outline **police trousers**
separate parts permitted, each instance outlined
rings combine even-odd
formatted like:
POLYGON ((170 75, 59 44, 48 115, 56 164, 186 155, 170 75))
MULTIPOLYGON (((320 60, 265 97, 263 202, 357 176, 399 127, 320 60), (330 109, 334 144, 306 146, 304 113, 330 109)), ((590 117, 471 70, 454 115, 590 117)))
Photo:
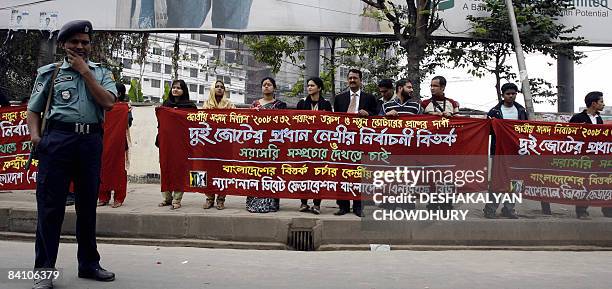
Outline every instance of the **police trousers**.
POLYGON ((82 134, 52 129, 46 131, 37 148, 39 155, 36 196, 38 216, 35 247, 35 268, 54 268, 56 262, 59 245, 61 229, 64 218, 66 197, 71 181, 74 181, 76 220, 76 235, 78 246, 77 257, 80 271, 98 268, 100 257, 97 250, 96 237, 96 213, 100 174, 102 147, 102 133, 82 134))

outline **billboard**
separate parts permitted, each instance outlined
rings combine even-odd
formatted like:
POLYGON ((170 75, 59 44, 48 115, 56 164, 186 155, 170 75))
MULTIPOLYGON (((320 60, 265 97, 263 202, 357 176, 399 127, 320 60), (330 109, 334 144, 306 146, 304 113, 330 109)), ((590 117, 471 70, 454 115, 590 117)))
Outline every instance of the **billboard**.
MULTIPOLYGON (((371 35, 391 35, 392 31, 388 24, 366 16, 373 8, 359 0, 214 0, 63 0, 37 2, 27 0, 6 0, 0 7, 0 29, 22 29, 49 30, 58 29, 63 23, 76 19, 89 19, 96 30, 147 31, 234 32, 268 32, 324 34, 371 35)), ((582 36, 591 44, 612 45, 612 34, 603 32, 603 27, 612 27, 612 20, 608 0, 570 0, 577 7, 558 20, 568 26, 581 25, 576 36, 582 36)), ((440 15, 445 24, 434 34, 441 37, 462 38, 469 37, 470 26, 466 19, 467 15, 485 15, 481 0, 444 0, 439 3, 440 15)), ((399 4, 405 0, 392 0, 399 4)))

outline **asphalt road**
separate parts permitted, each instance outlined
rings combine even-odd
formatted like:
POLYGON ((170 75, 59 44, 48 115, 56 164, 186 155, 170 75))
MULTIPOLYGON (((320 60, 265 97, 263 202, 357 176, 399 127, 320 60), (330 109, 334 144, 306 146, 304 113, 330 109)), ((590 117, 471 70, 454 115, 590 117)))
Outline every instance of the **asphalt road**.
MULTIPOLYGON (((495 289, 510 288, 589 288, 606 289, 612 287, 612 252, 524 251, 394 251, 380 252, 358 251, 306 252, 212 249, 181 247, 158 247, 103 244, 99 245, 103 266, 117 274, 115 282, 105 283, 77 278, 76 244, 61 244, 57 267, 62 269, 60 279, 55 282, 55 288, 92 288, 115 288, 119 289, 166 288, 319 288, 420 288, 427 289, 444 288, 495 289)), ((34 243, 24 242, 0 241, 1 271, 0 288, 31 288, 32 281, 7 281, 8 270, 24 269, 33 266, 34 243)))

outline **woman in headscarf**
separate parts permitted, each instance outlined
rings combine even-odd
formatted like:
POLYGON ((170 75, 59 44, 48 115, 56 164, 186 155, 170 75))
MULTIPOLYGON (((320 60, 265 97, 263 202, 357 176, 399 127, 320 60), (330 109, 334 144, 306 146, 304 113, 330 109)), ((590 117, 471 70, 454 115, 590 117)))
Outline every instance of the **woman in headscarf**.
MULTIPOLYGON (((210 89, 209 98, 205 102, 203 106, 204 109, 234 109, 235 105, 230 101, 225 85, 222 80, 216 80, 210 89)), ((218 210, 222 210, 225 208, 224 204, 226 196, 221 194, 216 195, 214 194, 206 194, 207 198, 203 206, 203 209, 208 209, 213 207, 216 198, 217 202, 216 207, 218 210)))

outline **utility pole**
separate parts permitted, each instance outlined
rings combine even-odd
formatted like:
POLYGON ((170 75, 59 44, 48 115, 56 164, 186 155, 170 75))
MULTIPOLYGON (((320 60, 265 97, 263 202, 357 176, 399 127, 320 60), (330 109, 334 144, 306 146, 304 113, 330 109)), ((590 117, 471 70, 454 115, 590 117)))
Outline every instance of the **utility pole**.
MULTIPOLYGON (((557 61, 558 94, 558 112, 567 112, 574 113, 574 61, 567 55, 559 54, 557 61)), ((571 48, 569 53, 573 53, 573 48, 571 48)))
POLYGON ((517 24, 512 0, 506 0, 506 4, 508 11, 509 19, 511 26, 513 35, 515 50, 516 55, 519 68, 520 79, 522 86, 522 92, 524 96, 526 110, 529 118, 532 117, 534 112, 533 101, 531 94, 530 84, 525 62, 524 54, 519 36, 517 24))
POLYGON ((320 55, 320 36, 307 36, 305 46, 306 51, 305 56, 305 61, 306 67, 304 88, 306 89, 307 85, 306 80, 311 77, 319 77, 320 55))

